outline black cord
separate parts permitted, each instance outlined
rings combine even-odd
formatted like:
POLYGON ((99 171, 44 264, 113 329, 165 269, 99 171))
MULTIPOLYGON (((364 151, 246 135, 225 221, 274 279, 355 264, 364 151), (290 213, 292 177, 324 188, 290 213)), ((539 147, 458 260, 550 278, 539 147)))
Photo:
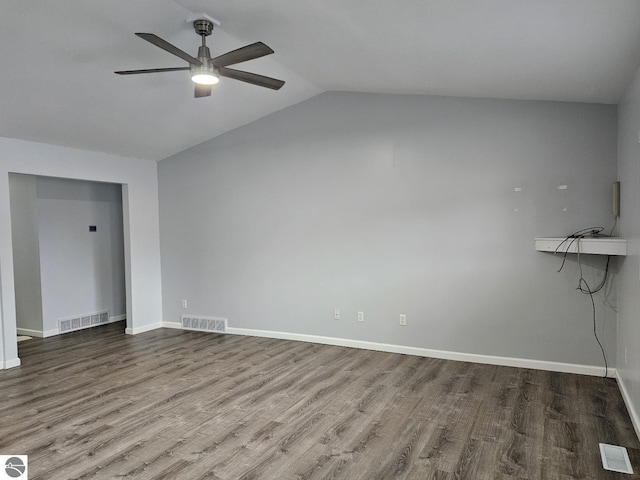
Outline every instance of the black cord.
MULTIPOLYGON (((563 259, 560 267, 557 272, 558 273, 563 269, 566 261, 567 256, 574 242, 583 237, 567 237, 563 242, 567 241, 570 238, 572 238, 571 242, 568 244, 563 256, 563 259)), ((554 256, 557 252, 557 248, 554 254, 554 256)))
POLYGON ((593 330, 594 336, 601 350, 605 367, 604 379, 608 376, 608 362, 604 348, 597 334, 596 321, 596 309, 593 294, 598 292, 603 288, 607 281, 611 256, 607 256, 607 260, 605 268, 605 272, 602 280, 595 290, 591 290, 582 273, 582 266, 580 256, 580 240, 588 236, 598 236, 604 229, 604 227, 591 227, 586 229, 580 230, 566 237, 555 249, 554 255, 559 251, 561 246, 568 242, 563 257, 561 265, 557 272, 559 273, 563 268, 565 264, 567 256, 574 242, 578 242, 577 247, 578 261, 580 272, 580 277, 577 288, 581 293, 589 295, 592 303, 593 321, 593 330))
POLYGON ((596 310, 593 295, 594 292, 591 291, 585 279, 581 277, 579 283, 578 289, 583 293, 589 294, 591 301, 592 305, 593 319, 593 330, 594 336, 601 350, 605 366, 605 371, 604 378, 607 378, 608 374, 608 364, 604 348, 597 334, 596 323, 596 310), (586 289, 582 289, 582 282, 586 287, 586 289))
POLYGON ((557 254, 561 246, 571 239, 564 252, 563 260, 561 266, 557 272, 559 273, 563 268, 565 264, 567 256, 570 250, 572 245, 577 241, 588 236, 596 236, 600 234, 604 229, 604 227, 592 227, 580 230, 566 237, 563 241, 559 243, 554 252, 554 255, 557 254))
POLYGON ((607 256, 607 261, 605 267, 605 272, 603 278, 601 282, 595 289, 590 291, 588 290, 582 289, 580 283, 579 284, 578 288, 582 293, 587 294, 591 294, 599 292, 604 286, 606 283, 608 276, 609 267, 611 256, 607 256))

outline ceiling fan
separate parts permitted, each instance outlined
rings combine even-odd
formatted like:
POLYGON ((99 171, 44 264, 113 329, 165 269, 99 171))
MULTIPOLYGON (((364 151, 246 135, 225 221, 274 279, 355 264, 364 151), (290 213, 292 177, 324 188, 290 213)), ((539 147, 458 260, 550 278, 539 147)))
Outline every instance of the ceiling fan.
POLYGON ((214 22, 207 18, 195 19, 193 24, 196 34, 200 35, 203 44, 199 47, 197 57, 192 56, 154 34, 148 33, 136 33, 137 36, 174 55, 188 62, 189 66, 151 69, 116 71, 115 74, 126 75, 190 70, 192 79, 195 83, 195 98, 211 96, 211 86, 219 82, 219 77, 225 77, 263 87, 278 90, 284 85, 284 81, 249 72, 228 68, 228 66, 265 56, 275 52, 263 42, 256 42, 211 59, 210 51, 206 44, 206 37, 212 33, 214 26, 214 22))

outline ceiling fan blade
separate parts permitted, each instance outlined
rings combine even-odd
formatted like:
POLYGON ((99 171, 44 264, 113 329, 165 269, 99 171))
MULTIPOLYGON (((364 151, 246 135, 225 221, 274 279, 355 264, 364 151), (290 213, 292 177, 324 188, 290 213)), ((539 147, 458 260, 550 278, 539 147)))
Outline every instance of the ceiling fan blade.
POLYGON ((148 33, 134 33, 139 37, 168 52, 181 58, 186 61, 190 64, 201 66, 202 62, 198 59, 189 55, 185 52, 166 41, 154 34, 148 33))
POLYGON ((223 67, 239 63, 257 58, 274 53, 272 49, 262 42, 256 42, 256 43, 242 47, 219 56, 211 60, 211 63, 216 67, 223 67))
POLYGON ((275 90, 279 90, 285 83, 284 81, 265 76, 243 71, 221 67, 218 70, 221 76, 241 81, 259 86, 269 88, 275 90))
POLYGON ((190 67, 173 67, 169 68, 147 69, 138 70, 115 71, 114 73, 121 75, 143 74, 144 73, 157 73, 162 72, 179 71, 190 70, 190 67))
POLYGON ((196 84, 195 87, 195 92, 194 97, 197 98, 209 96, 211 95, 211 85, 206 85, 196 84))

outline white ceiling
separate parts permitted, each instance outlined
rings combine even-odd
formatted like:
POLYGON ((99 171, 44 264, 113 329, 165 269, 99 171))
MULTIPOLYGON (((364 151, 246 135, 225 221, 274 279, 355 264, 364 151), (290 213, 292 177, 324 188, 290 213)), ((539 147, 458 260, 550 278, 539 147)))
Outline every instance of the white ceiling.
POLYGON ((327 90, 356 91, 606 103, 618 103, 640 62, 640 0, 347 0, 55 0, 0 0, 0 136, 10 137, 158 160, 327 90), (113 74, 114 70, 185 66, 183 61, 134 36, 134 32, 152 32, 195 56, 200 41, 185 19, 192 13, 206 13, 223 23, 207 41, 214 56, 256 41, 266 42, 276 54, 233 67, 284 79, 288 83, 278 92, 224 78, 209 97, 193 99, 193 86, 186 71, 124 77, 113 74))

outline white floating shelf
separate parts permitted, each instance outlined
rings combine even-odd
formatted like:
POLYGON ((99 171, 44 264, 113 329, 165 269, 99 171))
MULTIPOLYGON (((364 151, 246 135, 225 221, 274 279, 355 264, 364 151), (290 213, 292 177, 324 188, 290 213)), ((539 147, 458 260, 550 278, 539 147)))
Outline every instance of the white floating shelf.
POLYGON ((578 246, 580 254, 614 255, 627 256, 627 240, 617 237, 589 237, 577 239, 562 237, 539 237, 534 239, 536 251, 566 253, 578 253, 578 246))

